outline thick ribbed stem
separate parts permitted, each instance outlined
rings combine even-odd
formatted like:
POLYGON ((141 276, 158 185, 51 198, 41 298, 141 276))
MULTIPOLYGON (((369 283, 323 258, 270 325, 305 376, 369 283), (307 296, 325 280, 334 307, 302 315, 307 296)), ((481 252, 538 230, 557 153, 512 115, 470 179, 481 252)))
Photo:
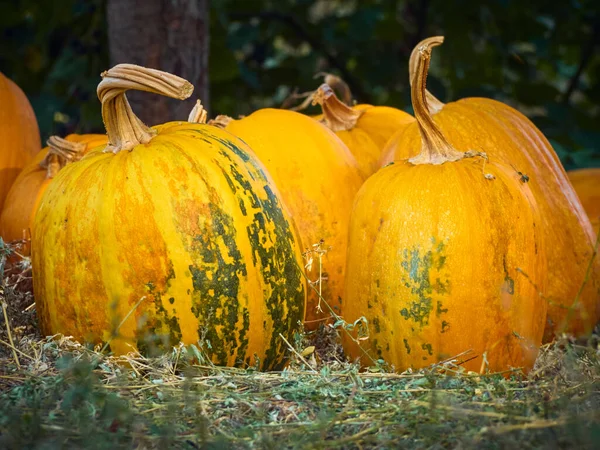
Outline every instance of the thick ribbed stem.
MULTIPOLYGON (((409 61, 409 81, 412 88, 414 82, 414 78, 417 68, 417 62, 420 58, 420 49, 424 47, 435 46, 440 45, 444 40, 444 36, 437 36, 425 39, 418 44, 412 51, 409 61)), ((434 114, 440 111, 445 105, 444 103, 439 100, 428 91, 426 89, 425 93, 430 114, 434 114)))
POLYGON ((323 117, 322 122, 334 132, 345 130, 349 130, 353 128, 364 111, 357 111, 343 103, 338 99, 331 86, 325 83, 318 88, 313 95, 312 105, 319 104, 323 111, 323 117))
POLYGON ((432 47, 438 46, 443 42, 443 38, 429 38, 426 43, 419 48, 418 57, 416 61, 415 73, 411 89, 412 103, 416 119, 418 123, 422 141, 422 146, 421 153, 413 158, 409 159, 409 162, 416 165, 421 164, 442 164, 449 161, 455 161, 464 158, 465 154, 454 149, 446 139, 441 131, 431 117, 427 102, 426 89, 426 81, 431 55, 432 47))
POLYGON ((195 123, 206 124, 207 118, 207 113, 198 99, 196 103, 191 111, 188 118, 188 122, 195 123))
POLYGON ((184 79, 168 73, 130 64, 120 64, 101 74, 102 80, 97 87, 97 94, 102 104, 102 115, 109 141, 105 151, 116 153, 125 150, 132 150, 136 145, 148 143, 157 132, 142 123, 133 112, 125 95, 126 91, 132 89, 154 93, 182 100, 187 98, 193 93, 193 86, 184 79))
POLYGON ((79 160, 87 148, 86 143, 76 142, 72 142, 57 136, 51 136, 47 141, 48 148, 48 153, 40 163, 40 167, 47 169, 46 178, 52 178, 67 164, 79 160))

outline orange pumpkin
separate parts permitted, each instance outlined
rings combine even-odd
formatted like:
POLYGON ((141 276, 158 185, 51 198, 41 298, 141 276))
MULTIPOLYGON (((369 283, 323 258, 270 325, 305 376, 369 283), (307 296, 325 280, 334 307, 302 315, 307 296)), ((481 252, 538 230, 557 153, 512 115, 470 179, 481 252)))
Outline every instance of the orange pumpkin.
POLYGON ((348 147, 355 157, 365 179, 378 170, 382 151, 386 143, 398 128, 415 121, 412 116, 400 110, 384 106, 375 106, 363 104, 350 107, 340 101, 335 94, 332 88, 327 84, 322 84, 313 96, 313 103, 318 103, 323 111, 323 116, 318 120, 336 133, 336 134, 348 147))
MULTIPOLYGON (((524 116, 514 109, 498 101, 482 98, 467 98, 452 103, 444 104, 427 92, 426 96, 433 119, 450 143, 457 148, 479 151, 488 151, 489 157, 509 164, 528 182, 541 210, 542 220, 540 226, 544 233, 546 242, 552 243, 552 251, 548 252, 548 288, 542 293, 550 304, 543 342, 550 342, 557 333, 566 332, 579 336, 590 333, 600 317, 600 257, 594 260, 591 272, 588 277, 588 268, 593 257, 595 238, 591 224, 556 154, 543 134, 524 116)), ((401 160, 416 156, 420 139, 418 124, 412 123, 400 128, 388 142, 380 166, 395 160, 401 160)), ((411 73, 415 71, 414 56, 424 46, 439 38, 431 38, 425 40, 417 46, 412 56, 411 73)))
MULTIPOLYGON (((242 119, 235 120, 221 116, 211 122, 247 142, 273 178, 297 226, 303 246, 307 250, 322 240, 329 249, 322 261, 323 280, 320 285, 322 295, 331 307, 337 308, 341 301, 346 260, 347 234, 353 199, 363 181, 355 159, 344 143, 329 129, 308 116, 292 111, 272 109, 261 109, 242 119)), ((311 288, 307 302, 305 327, 311 331, 330 316, 330 311, 320 303, 319 295, 311 288)), ((316 281, 321 271, 317 257, 309 268, 308 275, 311 280, 316 281)))
POLYGON ((600 234, 600 168, 589 168, 585 169, 580 169, 567 172, 569 178, 588 216, 597 235, 600 234))
MULTIPOLYGON (((22 239, 29 239, 31 228, 37 207, 44 192, 57 173, 68 163, 78 160, 90 149, 106 143, 107 139, 105 135, 96 134, 82 135, 72 134, 63 139, 53 135, 48 141, 48 146, 36 155, 32 161, 24 168, 15 181, 6 198, 3 211, 0 216, 0 235, 6 241, 10 241, 22 239)), ((26 243, 21 252, 25 255, 29 255, 29 243, 26 243)))
POLYGON ((536 286, 543 288, 546 280, 544 241, 539 225, 539 212, 529 187, 511 167, 490 156, 501 143, 490 141, 474 152, 469 146, 459 150, 449 143, 429 114, 425 96, 425 83, 432 47, 439 42, 431 41, 420 49, 412 97, 419 135, 400 144, 416 157, 383 168, 367 180, 357 195, 350 226, 348 261, 342 315, 350 324, 365 316, 368 324, 368 339, 360 341, 362 349, 357 346, 358 336, 343 335, 344 348, 348 354, 367 365, 381 358, 399 370, 416 369, 461 354, 465 369, 476 371, 501 371, 514 367, 530 370, 535 361, 543 334, 547 304, 539 295, 536 286))
POLYGON ((5 199, 13 183, 22 169, 41 148, 41 144, 38 126, 34 112, 28 100, 20 88, 13 82, 0 73, 0 212, 2 211, 5 199))

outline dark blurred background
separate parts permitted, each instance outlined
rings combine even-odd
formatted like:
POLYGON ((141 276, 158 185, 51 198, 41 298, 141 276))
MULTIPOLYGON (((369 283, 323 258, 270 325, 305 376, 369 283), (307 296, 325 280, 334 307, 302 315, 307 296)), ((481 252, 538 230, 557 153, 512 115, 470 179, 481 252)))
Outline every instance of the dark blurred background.
MULTIPOLYGON (((349 85, 357 102, 395 106, 411 112, 407 71, 408 58, 414 45, 426 36, 445 35, 445 44, 434 52, 428 87, 440 99, 449 101, 469 96, 491 97, 510 104, 529 116, 550 140, 567 169, 600 165, 600 0, 531 1, 479 0, 446 1, 438 0, 202 0, 0 0, 0 71, 17 83, 26 92, 36 112, 44 139, 51 134, 103 132, 100 109, 95 92, 100 73, 129 52, 140 57, 131 62, 155 61, 159 65, 167 56, 154 57, 159 50, 142 39, 143 35, 159 36, 171 52, 189 53, 173 63, 163 63, 175 72, 194 55, 202 73, 195 73, 196 95, 203 95, 211 117, 217 114, 242 115, 262 107, 278 106, 296 89, 301 92, 315 89, 323 80, 313 76, 322 70, 341 76, 349 85), (156 7, 134 27, 124 27, 124 14, 156 7), (188 12, 178 15, 173 9, 191 6, 200 10, 198 22, 187 22, 188 12), (199 34, 204 46, 189 45, 178 35, 187 33, 188 43, 199 34), (116 57, 115 42, 124 41, 126 53, 116 57)), ((172 120, 187 118, 179 113, 172 120)))

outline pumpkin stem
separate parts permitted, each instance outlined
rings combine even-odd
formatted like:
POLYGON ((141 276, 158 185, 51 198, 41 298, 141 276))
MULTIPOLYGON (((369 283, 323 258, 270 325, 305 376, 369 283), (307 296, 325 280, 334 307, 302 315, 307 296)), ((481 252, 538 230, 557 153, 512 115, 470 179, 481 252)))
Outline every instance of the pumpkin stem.
MULTIPOLYGON (((296 88, 283 102, 280 108, 283 109, 288 109, 292 111, 303 111, 311 105, 315 104, 313 100, 316 91, 312 91, 301 93, 299 93, 296 88), (297 99, 303 99, 302 104, 295 106, 293 106, 297 99)), ((337 76, 326 72, 318 72, 313 78, 323 77, 325 83, 341 95, 343 103, 350 106, 352 105, 352 94, 348 85, 344 80, 337 76)))
POLYGON ((188 118, 188 122, 193 123, 206 124, 207 118, 207 113, 198 99, 196 103, 191 111, 188 118))
POLYGON ((208 124, 211 125, 224 129, 230 122, 234 120, 234 119, 226 115, 219 115, 214 119, 208 120, 208 124))
POLYGON ((72 142, 57 136, 50 136, 47 142, 48 148, 49 146, 48 152, 44 158, 40 163, 40 167, 47 169, 46 177, 49 179, 55 177, 59 170, 63 168, 67 164, 79 160, 88 146, 84 143, 78 142, 72 142))
POLYGON ((446 139, 439 128, 432 119, 428 107, 426 91, 426 81, 431 55, 432 47, 440 45, 443 41, 442 37, 429 38, 419 49, 411 91, 412 104, 421 135, 422 145, 421 153, 407 161, 413 164, 433 164, 438 165, 446 162, 459 160, 465 157, 465 154, 454 149, 446 139))
POLYGON ((352 94, 350 89, 347 83, 341 78, 333 74, 324 72, 321 72, 317 74, 316 73, 315 78, 319 76, 324 76, 324 82, 328 85, 335 91, 340 94, 342 102, 347 105, 352 106, 352 94))
POLYGON ((108 136, 108 145, 104 151, 116 153, 125 150, 132 150, 136 145, 148 143, 155 135, 156 131, 146 126, 133 112, 125 94, 127 90, 132 89, 154 93, 181 100, 188 98, 193 91, 193 86, 183 78, 164 72, 131 64, 120 64, 101 74, 102 80, 97 87, 97 94, 102 104, 102 116, 108 136))
POLYGON ((323 117, 322 122, 334 132, 353 129, 364 111, 357 111, 343 103, 338 99, 330 85, 324 83, 314 92, 312 104, 319 104, 323 111, 323 117))
MULTIPOLYGON (((437 46, 444 42, 444 36, 435 36, 437 37, 432 37, 422 40, 412 51, 409 61, 409 80, 411 87, 412 87, 417 69, 417 63, 420 58, 420 49, 425 46, 437 46)), ((427 102, 430 114, 434 114, 440 111, 445 105, 444 103, 439 100, 427 90, 426 90, 425 94, 427 98, 427 102)))

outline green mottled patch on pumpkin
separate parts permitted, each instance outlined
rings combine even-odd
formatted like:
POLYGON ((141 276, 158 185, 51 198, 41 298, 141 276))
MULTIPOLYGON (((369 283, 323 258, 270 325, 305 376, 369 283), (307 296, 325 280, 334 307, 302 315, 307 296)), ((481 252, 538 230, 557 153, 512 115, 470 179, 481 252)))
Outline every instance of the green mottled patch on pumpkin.
POLYGON ((380 322, 378 318, 374 318, 372 321, 374 328, 376 333, 380 333, 381 331, 380 322))
POLYGON ((431 356, 433 355, 433 351, 432 346, 430 343, 425 343, 420 347, 424 350, 428 352, 427 353, 431 356))
POLYGON ((446 294, 450 292, 450 282, 449 280, 441 281, 440 278, 436 278, 436 280, 433 286, 434 291, 440 294, 446 294))
POLYGON ((447 321, 443 320, 441 325, 442 325, 441 333, 444 333, 449 330, 448 329, 450 324, 447 321))
POLYGON ((215 204, 209 204, 211 221, 209 228, 195 240, 194 250, 200 255, 200 260, 189 266, 193 284, 192 312, 199 320, 199 335, 203 336, 210 343, 209 356, 218 364, 226 364, 230 356, 234 354, 238 347, 237 334, 237 325, 240 315, 238 297, 241 277, 247 276, 247 269, 236 243, 236 231, 232 218, 215 204), (226 255, 222 254, 220 242, 226 250, 226 255))
POLYGON ((449 312, 447 308, 443 308, 442 302, 438 300, 437 303, 436 315, 439 317, 441 314, 449 312))
MULTIPOLYGON (((251 218, 251 224, 246 230, 250 240, 254 270, 260 270, 265 284, 265 303, 273 328, 269 341, 265 346, 265 357, 260 360, 260 369, 282 369, 287 350, 279 334, 290 340, 304 318, 305 286, 301 267, 296 260, 295 239, 291 227, 283 213, 282 205, 270 188, 262 166, 242 147, 237 146, 234 142, 216 137, 209 128, 200 128, 193 130, 213 145, 217 143, 220 147, 219 154, 227 163, 218 165, 243 215, 251 218)), ((244 308, 241 312, 238 298, 240 277, 247 277, 246 268, 235 242, 237 235, 232 218, 216 206, 224 204, 219 193, 206 182, 209 192, 212 223, 196 237, 190 250, 194 263, 189 267, 194 287, 192 295, 193 311, 199 321, 199 332, 210 344, 211 357, 218 364, 224 363, 229 356, 235 355, 236 364, 252 359, 247 354, 250 326, 257 327, 259 318, 255 318, 244 308), (228 258, 220 253, 220 248, 225 248, 228 258), (216 239, 222 239, 220 246, 213 245, 216 239)))
MULTIPOLYGON (((252 222, 246 229, 251 244, 253 265, 260 266, 265 282, 270 285, 270 295, 265 301, 274 326, 270 341, 265 353, 265 357, 261 362, 262 370, 283 368, 283 356, 286 351, 283 340, 279 336, 280 332, 288 341, 292 339, 293 332, 299 329, 299 325, 304 317, 305 291, 301 269, 296 260, 295 253, 295 239, 290 226, 284 215, 281 203, 268 185, 262 186, 266 195, 266 200, 261 199, 254 190, 252 183, 238 170, 234 161, 226 151, 222 151, 220 155, 231 161, 231 165, 222 170, 238 200, 243 213, 252 217, 252 222), (273 224, 274 232, 268 224, 273 224)), ((264 178, 262 170, 256 166, 260 176, 264 178)))
POLYGON ((437 278, 433 285, 430 280, 432 268, 438 271, 444 268, 446 258, 443 253, 445 246, 443 242, 436 242, 435 238, 431 238, 432 248, 424 253, 417 247, 403 250, 403 259, 401 263, 403 285, 409 290, 412 296, 405 307, 400 310, 400 314, 407 320, 411 320, 423 327, 429 323, 430 314, 433 310, 433 294, 443 295, 450 292, 450 281, 437 278))
POLYGON ((248 333, 250 325, 250 317, 249 310, 244 307, 242 313, 242 326, 239 331, 239 335, 238 340, 239 343, 236 355, 236 361, 241 363, 245 360, 248 347, 249 344, 248 333))
POLYGON ((278 370, 283 367, 284 343, 279 334, 283 335, 288 341, 292 340, 294 331, 299 330, 299 325, 304 318, 305 300, 305 290, 301 268, 296 260, 295 251, 295 239, 290 226, 283 213, 282 205, 268 184, 263 187, 268 199, 260 201, 262 211, 255 214, 253 223, 246 229, 252 246, 261 264, 264 279, 269 283, 271 288, 270 295, 266 302, 268 310, 273 322, 273 332, 263 362, 263 369, 273 369, 278 370), (269 245, 265 245, 261 240, 261 236, 267 236, 266 222, 273 223, 275 235, 269 245))
POLYGON ((258 167, 255 163, 253 157, 252 159, 247 152, 236 145, 232 141, 221 139, 211 135, 211 138, 219 142, 221 145, 229 150, 239 157, 243 162, 247 163, 251 163, 254 167, 258 169, 258 167))
POLYGON ((411 352, 411 348, 409 344, 407 339, 405 338, 404 337, 403 341, 407 354, 410 354, 411 352))
POLYGON ((254 160, 247 152, 236 145, 231 141, 226 139, 222 139, 214 135, 214 130, 209 127, 205 128, 204 127, 200 127, 189 130, 193 132, 199 134, 203 136, 202 140, 207 143, 211 145, 215 145, 215 142, 219 144, 233 153, 241 159, 244 163, 250 163, 255 166, 254 160))
MULTIPOLYGON (((168 272, 164 282, 164 288, 161 292, 157 289, 156 284, 150 281, 146 284, 148 295, 154 300, 155 311, 155 315, 146 315, 143 320, 142 326, 136 329, 136 344, 138 349, 141 353, 151 355, 159 352, 163 352, 181 341, 182 335, 178 319, 175 310, 171 316, 163 303, 163 297, 170 287, 171 280, 175 278, 174 266, 170 263, 168 272)), ((172 297, 167 300, 173 305, 174 301, 172 297)))

